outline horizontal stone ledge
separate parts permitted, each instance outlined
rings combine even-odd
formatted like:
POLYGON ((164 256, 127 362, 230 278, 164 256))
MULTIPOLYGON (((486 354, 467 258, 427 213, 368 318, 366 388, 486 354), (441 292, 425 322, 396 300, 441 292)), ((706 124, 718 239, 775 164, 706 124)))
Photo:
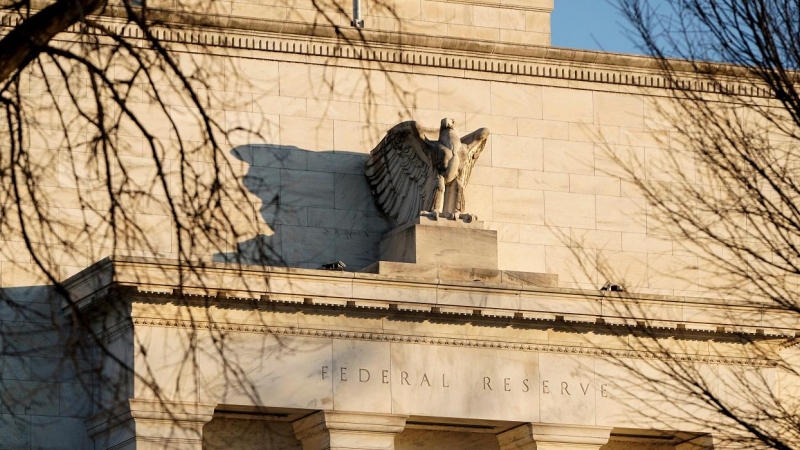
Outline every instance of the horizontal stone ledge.
MULTIPOLYGON (((149 8, 148 15, 151 20, 180 27, 200 27, 291 35, 305 38, 312 37, 340 40, 349 43, 383 44, 468 52, 489 55, 537 58, 572 64, 577 63, 603 65, 611 67, 661 71, 663 64, 656 59, 646 56, 500 42, 403 32, 385 31, 311 23, 271 20, 229 15, 201 14, 189 11, 149 8)), ((669 60, 670 69, 687 73, 711 73, 734 77, 751 77, 751 72, 747 68, 716 63, 669 60)), ((125 20, 127 13, 122 6, 109 5, 103 11, 102 16, 125 20)), ((30 3, 33 10, 41 9, 49 4, 46 0, 35 0, 30 3)))
MULTIPOLYGON (((796 334, 795 330, 789 329, 766 328, 756 325, 747 326, 706 323, 693 323, 636 318, 623 318, 564 312, 522 311, 492 308, 475 308, 419 303, 404 303, 357 301, 334 298, 296 297, 276 295, 254 297, 226 297, 223 301, 217 296, 194 295, 182 298, 186 305, 242 308, 241 304, 247 304, 255 311, 261 312, 298 310, 308 314, 338 314, 358 316, 388 317, 397 320, 417 320, 452 321, 456 323, 469 323, 479 326, 523 326, 527 323, 531 326, 544 326, 571 329, 576 326, 583 328, 619 329, 664 331, 684 335, 688 338, 697 338, 717 336, 748 335, 770 337, 790 337, 796 334)), ((175 318, 160 316, 153 318, 143 316, 134 320, 134 324, 154 326, 174 326, 198 328, 175 318)), ((161 296, 164 303, 174 303, 175 294, 142 291, 129 300, 134 303, 156 303, 161 296)), ((270 326, 253 323, 240 324, 210 324, 198 327, 223 328, 230 331, 253 331, 270 326)))
MULTIPOLYGON (((202 304, 233 305, 246 302, 307 307, 339 308, 357 313, 392 315, 395 311, 444 316, 468 316, 475 320, 526 320, 559 321, 608 326, 684 330, 691 332, 761 334, 765 336, 793 336, 798 326, 795 315, 765 305, 728 303, 716 305, 702 298, 656 296, 474 281, 429 280, 372 274, 277 267, 246 266, 217 263, 202 263, 191 269, 170 260, 126 257, 116 257, 103 260, 63 282, 80 308, 93 308, 104 302, 104 297, 114 289, 132 289, 135 297, 163 298, 165 302, 180 296, 185 302, 202 304), (177 286, 181 270, 188 271, 183 286, 177 286)), ((64 314, 71 314, 73 307, 67 305, 64 314)))
POLYGON ((432 345, 442 347, 475 348, 529 352, 580 355, 615 358, 656 359, 668 359, 701 362, 726 365, 772 367, 779 365, 779 359, 771 359, 765 354, 758 356, 744 352, 738 354, 718 355, 703 353, 659 353, 642 349, 584 345, 572 342, 529 340, 512 341, 500 339, 489 339, 478 336, 469 336, 402 334, 386 331, 327 328, 308 328, 296 326, 273 326, 250 324, 220 323, 184 320, 180 321, 170 321, 158 319, 145 319, 133 318, 133 326, 146 326, 169 327, 197 330, 212 329, 216 331, 235 333, 248 333, 278 336, 291 336, 303 338, 346 340, 409 344, 432 345))
POLYGON ((210 262, 184 262, 180 264, 176 260, 159 258, 115 256, 105 258, 63 281, 63 285, 73 294, 72 299, 76 301, 107 287, 125 285, 138 286, 140 290, 171 291, 176 287, 179 273, 184 271, 184 290, 199 295, 215 294, 220 291, 254 294, 269 294, 264 281, 281 277, 318 282, 359 282, 384 283, 397 286, 405 284, 416 287, 456 287, 468 289, 506 290, 545 295, 556 300, 563 298, 580 298, 611 301, 627 301, 678 304, 714 308, 742 308, 746 310, 757 310, 765 314, 783 314, 783 310, 766 304, 700 297, 645 294, 633 292, 607 292, 583 289, 500 283, 430 279, 342 271, 210 262), (251 289, 248 284, 259 285, 251 289), (200 284, 198 277, 204 278, 200 284))

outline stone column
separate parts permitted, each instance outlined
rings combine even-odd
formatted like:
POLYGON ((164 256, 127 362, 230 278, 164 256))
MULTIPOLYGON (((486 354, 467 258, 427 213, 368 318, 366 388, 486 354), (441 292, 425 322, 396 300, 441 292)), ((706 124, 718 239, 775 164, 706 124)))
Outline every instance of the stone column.
POLYGON ((302 443, 303 450, 394 450, 394 437, 404 429, 407 416, 339 412, 331 411, 321 411, 294 422, 293 426, 296 436, 302 443))
POLYGON ((609 441, 611 427, 605 427, 540 424, 526 424, 497 435, 500 450, 596 450, 609 441))
POLYGON ((211 404, 159 402, 161 401, 129 399, 90 418, 87 422, 87 431, 94 441, 96 450, 110 449, 141 450, 172 449, 177 450, 202 450, 202 426, 212 419, 215 405, 211 404))

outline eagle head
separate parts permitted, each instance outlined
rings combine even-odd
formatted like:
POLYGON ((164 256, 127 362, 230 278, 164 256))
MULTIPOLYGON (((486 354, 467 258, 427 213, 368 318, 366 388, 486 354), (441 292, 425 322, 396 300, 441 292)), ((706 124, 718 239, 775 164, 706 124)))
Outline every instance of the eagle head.
POLYGON ((441 129, 454 129, 455 127, 455 123, 454 119, 448 118, 443 118, 441 122, 441 129))

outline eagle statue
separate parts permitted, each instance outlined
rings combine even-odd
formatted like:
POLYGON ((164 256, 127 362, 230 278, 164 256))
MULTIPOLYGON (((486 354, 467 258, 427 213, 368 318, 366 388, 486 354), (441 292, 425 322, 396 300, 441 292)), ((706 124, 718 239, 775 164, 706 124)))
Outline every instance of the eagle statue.
POLYGON ((490 133, 487 128, 481 128, 462 137, 456 133, 454 119, 444 118, 441 123, 438 141, 428 140, 415 121, 404 122, 392 127, 381 141, 370 153, 365 165, 365 173, 378 207, 397 224, 402 224, 423 215, 436 219, 442 217, 453 220, 461 218, 468 223, 477 218, 471 214, 462 214, 465 209, 465 189, 474 165, 485 146, 490 133))

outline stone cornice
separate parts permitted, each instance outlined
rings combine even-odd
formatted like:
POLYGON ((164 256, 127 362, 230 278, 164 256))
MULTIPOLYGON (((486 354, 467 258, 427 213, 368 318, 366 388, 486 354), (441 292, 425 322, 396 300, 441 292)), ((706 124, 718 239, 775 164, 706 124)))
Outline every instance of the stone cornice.
MULTIPOLYGON (((345 323, 333 328, 315 328, 311 326, 283 326, 222 320, 218 321, 200 320, 189 320, 173 317, 153 317, 143 313, 108 328, 97 336, 102 341, 135 327, 179 328, 189 331, 209 331, 222 334, 238 333, 315 338, 369 341, 470 348, 475 348, 602 357, 616 359, 671 360, 685 362, 740 366, 773 367, 778 364, 778 359, 769 357, 763 353, 756 357, 734 354, 716 355, 672 351, 668 353, 629 348, 623 349, 585 343, 565 342, 532 342, 521 337, 517 340, 502 338, 457 337, 415 333, 381 332, 348 329, 345 323)), ((175 296, 143 292, 130 298, 134 302, 151 302, 159 300, 174 303, 175 296)), ((311 314, 325 312, 323 308, 303 304, 302 311, 311 314)), ((395 317, 396 320, 408 319, 418 321, 414 316, 423 316, 422 311, 408 311, 406 317, 395 317)), ((197 303, 222 307, 218 300, 212 303, 206 298, 195 296, 197 303)), ((435 322, 446 322, 448 318, 440 316, 435 322)), ((111 301, 112 295, 99 301, 111 301)), ((479 325, 480 321, 470 320, 473 325, 479 325)), ((267 309, 262 304, 255 311, 267 309)), ((269 303, 271 300, 260 300, 259 303, 269 303)), ((336 313, 342 313, 341 309, 337 308, 336 313)), ((227 299, 233 303, 237 299, 227 299)), ((433 319, 429 315, 424 320, 433 319)))
MULTIPOLYGON (((334 58, 338 61, 370 61, 385 65, 395 64, 410 67, 430 67, 461 70, 469 73, 537 77, 641 88, 666 88, 668 84, 655 59, 642 56, 456 38, 411 33, 370 30, 287 21, 275 21, 242 17, 185 13, 162 10, 150 10, 151 18, 164 26, 153 26, 156 36, 166 42, 288 54, 313 57, 334 58)), ((748 69, 736 66, 671 60, 672 68, 685 76, 676 82, 679 88, 716 94, 722 91, 743 95, 770 98, 768 89, 754 87, 755 80, 736 81, 749 75, 748 69), (725 85, 713 84, 698 74, 698 70, 717 73, 725 85)), ((105 14, 117 33, 133 38, 138 37, 137 31, 114 19, 124 17, 120 8, 109 7, 105 14)), ((14 25, 11 16, 0 14, 0 29, 14 25)))
POLYGON ((704 298, 657 296, 479 282, 457 282, 441 280, 425 280, 373 274, 208 263, 181 267, 171 260, 117 257, 104 259, 65 281, 65 285, 81 310, 91 310, 103 304, 112 290, 127 287, 138 297, 149 296, 159 303, 179 295, 183 303, 230 305, 277 304, 331 307, 354 312, 377 311, 383 314, 415 314, 421 316, 471 318, 475 320, 506 320, 566 322, 591 325, 618 326, 622 329, 657 329, 698 332, 723 336, 732 333, 771 336, 795 336, 799 321, 795 314, 763 305, 729 302, 716 304, 704 298))

